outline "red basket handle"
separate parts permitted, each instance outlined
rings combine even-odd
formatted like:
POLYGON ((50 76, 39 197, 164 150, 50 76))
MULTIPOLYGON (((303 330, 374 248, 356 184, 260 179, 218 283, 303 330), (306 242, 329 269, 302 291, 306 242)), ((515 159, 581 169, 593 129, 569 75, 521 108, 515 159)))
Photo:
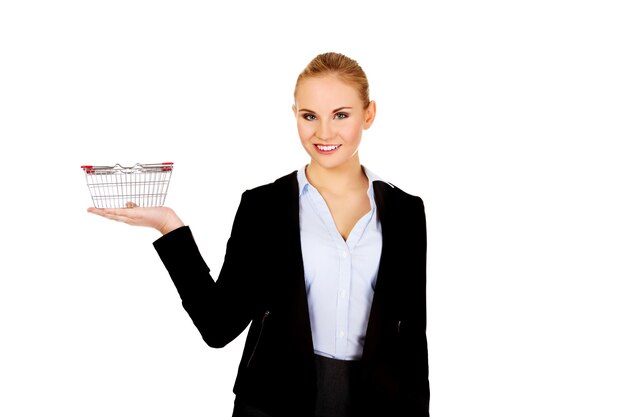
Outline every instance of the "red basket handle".
POLYGON ((81 168, 84 169, 85 173, 90 174, 94 174, 95 172, 92 165, 82 165, 81 168))

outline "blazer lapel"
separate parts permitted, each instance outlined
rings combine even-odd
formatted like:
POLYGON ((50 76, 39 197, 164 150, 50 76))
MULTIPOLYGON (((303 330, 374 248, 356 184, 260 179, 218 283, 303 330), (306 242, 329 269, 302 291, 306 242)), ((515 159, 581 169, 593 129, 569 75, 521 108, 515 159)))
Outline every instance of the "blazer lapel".
POLYGON ((395 253, 394 246, 398 240, 398 224, 394 216, 390 215, 394 202, 391 186, 381 181, 375 181, 373 185, 377 214, 381 225, 383 242, 376 285, 370 313, 364 345, 363 360, 369 360, 377 349, 378 342, 386 331, 386 323, 392 323, 394 317, 383 317, 383 312, 393 311, 384 305, 394 298, 386 296, 393 290, 393 279, 394 275, 391 271, 395 262, 395 253))
POLYGON ((292 320, 297 328, 296 334, 297 342, 297 346, 302 346, 302 354, 313 356, 313 344, 305 282, 303 259, 301 245, 299 210, 299 188, 297 178, 297 171, 283 177, 285 180, 279 191, 279 195, 286 196, 285 207, 286 210, 284 214, 286 220, 287 234, 287 238, 285 243, 289 258, 289 262, 293 270, 293 283, 294 293, 288 293, 286 297, 294 297, 289 301, 293 306, 292 311, 294 315, 292 320))

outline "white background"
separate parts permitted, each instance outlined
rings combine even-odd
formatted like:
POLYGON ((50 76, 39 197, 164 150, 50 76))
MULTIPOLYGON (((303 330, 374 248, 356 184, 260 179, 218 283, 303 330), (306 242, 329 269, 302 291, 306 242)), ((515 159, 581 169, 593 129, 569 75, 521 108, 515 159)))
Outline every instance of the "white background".
POLYGON ((372 97, 378 104, 378 118, 361 143, 361 161, 377 174, 425 200, 429 237, 428 268, 428 330, 432 389, 431 414, 435 417, 482 416, 626 416, 625 251, 626 247, 625 142, 626 81, 626 16, 618 1, 456 1, 414 2, 322 1, 301 3, 289 1, 21 1, 0 3, 1 262, 0 267, 0 416, 230 416, 233 398, 232 387, 244 337, 221 350, 208 349, 181 306, 177 293, 151 244, 159 233, 112 222, 86 213, 91 201, 80 165, 172 161, 176 163, 167 201, 191 227, 208 264, 217 273, 241 192, 299 168, 306 163, 290 108, 295 77, 319 52, 338 51, 357 59, 370 77, 372 97))

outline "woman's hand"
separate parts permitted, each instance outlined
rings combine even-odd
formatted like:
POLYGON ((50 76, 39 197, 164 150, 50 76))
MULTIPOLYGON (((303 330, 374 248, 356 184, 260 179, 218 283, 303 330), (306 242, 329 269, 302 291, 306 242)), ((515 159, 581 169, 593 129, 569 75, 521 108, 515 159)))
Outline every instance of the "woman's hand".
POLYGON ((166 234, 175 229, 184 226, 184 224, 172 209, 167 207, 156 207, 146 208, 140 207, 130 201, 125 208, 116 209, 110 208, 103 209, 91 207, 87 211, 91 213, 96 214, 109 219, 123 222, 135 226, 141 226, 154 228, 164 234, 166 234))

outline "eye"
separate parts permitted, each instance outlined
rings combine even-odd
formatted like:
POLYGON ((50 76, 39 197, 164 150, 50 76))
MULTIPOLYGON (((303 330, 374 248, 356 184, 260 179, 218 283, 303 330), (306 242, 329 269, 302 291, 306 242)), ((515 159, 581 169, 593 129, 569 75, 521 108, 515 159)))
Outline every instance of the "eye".
POLYGON ((314 114, 308 113, 306 113, 302 115, 303 118, 308 121, 312 121, 316 119, 316 116, 314 114))
POLYGON ((339 112, 335 114, 335 118, 340 119, 344 119, 349 117, 349 114, 344 112, 339 112))

